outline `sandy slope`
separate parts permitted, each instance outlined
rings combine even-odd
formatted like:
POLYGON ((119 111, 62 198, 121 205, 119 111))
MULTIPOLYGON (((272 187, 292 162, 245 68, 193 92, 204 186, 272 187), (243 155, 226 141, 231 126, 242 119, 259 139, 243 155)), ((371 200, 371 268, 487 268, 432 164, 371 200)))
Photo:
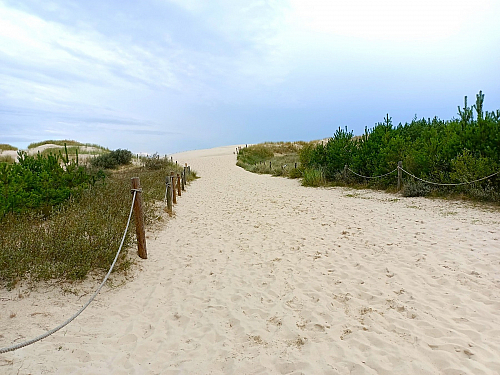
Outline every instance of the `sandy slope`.
MULTIPOLYGON (((202 178, 192 184, 176 206, 176 218, 167 222, 161 231, 149 235, 149 259, 141 262, 142 272, 124 286, 105 290, 81 316, 66 328, 45 340, 26 348, 0 356, 0 373, 157 374, 500 374, 500 214, 467 203, 422 199, 406 199, 378 192, 343 189, 317 189, 301 187, 298 181, 251 174, 236 167, 232 147, 177 154, 177 160, 190 163, 202 178)), ((30 337, 60 322, 82 304, 87 296, 64 294, 48 288, 20 299, 24 291, 0 292, 0 347, 30 337)))

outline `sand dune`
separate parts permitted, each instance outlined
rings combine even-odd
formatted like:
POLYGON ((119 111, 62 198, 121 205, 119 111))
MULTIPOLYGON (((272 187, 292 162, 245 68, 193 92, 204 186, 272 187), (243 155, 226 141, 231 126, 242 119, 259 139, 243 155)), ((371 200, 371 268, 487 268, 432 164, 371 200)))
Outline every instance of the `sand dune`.
MULTIPOLYGON (((0 374, 58 373, 71 374, 482 374, 500 374, 500 215, 495 211, 461 202, 408 198, 377 192, 335 188, 304 188, 299 181, 252 174, 235 166, 234 146, 215 149, 176 154, 178 162, 188 162, 201 176, 178 201, 175 219, 168 221, 160 231, 149 233, 148 246, 149 259, 142 262, 133 280, 119 287, 105 289, 81 316, 61 331, 34 345, 0 356, 0 374)), ((29 338, 55 326, 79 308, 98 281, 87 281, 75 294, 61 292, 57 285, 29 293, 23 290, 0 291, 0 347, 29 338)))

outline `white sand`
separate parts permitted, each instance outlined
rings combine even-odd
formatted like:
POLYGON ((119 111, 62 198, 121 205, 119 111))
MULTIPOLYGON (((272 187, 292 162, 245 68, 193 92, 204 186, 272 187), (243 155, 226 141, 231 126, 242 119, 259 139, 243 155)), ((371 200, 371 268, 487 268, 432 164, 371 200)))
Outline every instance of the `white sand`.
MULTIPOLYGON (((477 207, 469 203, 400 197, 384 193, 336 188, 318 189, 301 187, 299 181, 252 174, 235 166, 234 146, 217 149, 176 154, 178 162, 189 162, 202 178, 191 184, 175 208, 176 218, 167 222, 161 231, 149 234, 148 245, 149 260, 139 261, 142 269, 131 282, 117 288, 106 288, 80 317, 56 334, 34 345, 0 356, 0 374, 58 373, 71 374, 474 374, 500 374, 500 216, 498 211, 477 207)), ((0 347, 31 338, 70 316, 89 296, 81 294, 98 284, 98 280, 86 282, 77 295, 59 293, 58 285, 19 298, 25 291, 0 292, 0 347)))

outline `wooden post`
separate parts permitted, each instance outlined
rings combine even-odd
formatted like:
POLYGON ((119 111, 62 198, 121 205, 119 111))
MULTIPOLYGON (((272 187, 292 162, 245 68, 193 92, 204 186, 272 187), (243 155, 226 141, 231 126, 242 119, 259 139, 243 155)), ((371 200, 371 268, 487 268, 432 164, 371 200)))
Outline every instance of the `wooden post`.
POLYGON ((297 162, 295 162, 295 169, 297 169, 297 162))
POLYGON ((398 164, 398 176, 397 187, 397 191, 400 191, 402 184, 402 161, 399 161, 398 164))
POLYGON ((272 169, 271 161, 270 160, 269 165, 270 169, 272 169))
POLYGON ((171 172, 170 176, 171 180, 172 189, 173 203, 175 204, 177 203, 176 194, 176 188, 174 172, 171 172))
POLYGON ((177 181, 176 186, 178 191, 178 195, 180 198, 181 194, 181 180, 180 175, 181 174, 177 173, 177 181))
POLYGON ((189 176, 191 174, 191 170, 189 165, 188 167, 188 172, 189 176))
POLYGON ((185 191, 186 179, 187 168, 186 165, 183 169, 183 172, 181 178, 182 176, 182 190, 185 191))
POLYGON ((170 213, 172 213, 172 188, 170 176, 167 176, 166 178, 167 192, 167 211, 170 213))
POLYGON ((348 179, 347 178, 347 172, 348 168, 347 163, 344 167, 343 176, 344 180, 348 179))
POLYGON ((137 241, 138 245, 138 255, 143 259, 147 259, 146 239, 145 235, 144 222, 144 218, 142 196, 140 188, 140 181, 138 177, 131 178, 132 188, 132 192, 136 191, 136 195, 133 209, 136 228, 137 241))

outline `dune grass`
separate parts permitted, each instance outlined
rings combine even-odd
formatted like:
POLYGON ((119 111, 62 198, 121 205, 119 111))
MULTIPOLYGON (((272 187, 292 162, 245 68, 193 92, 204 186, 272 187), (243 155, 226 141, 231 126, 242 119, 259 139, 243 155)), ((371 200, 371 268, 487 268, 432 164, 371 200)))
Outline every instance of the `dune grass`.
POLYGON ((28 145, 28 149, 30 149, 49 144, 53 144, 58 146, 62 146, 66 145, 68 148, 68 153, 71 147, 72 146, 77 146, 74 148, 87 147, 92 147, 106 151, 110 151, 108 148, 101 146, 97 144, 86 143, 82 143, 77 141, 71 140, 44 140, 46 141, 35 142, 28 145))
POLYGON ((9 144, 0 144, 0 151, 9 151, 7 150, 17 151, 18 149, 18 148, 9 144))
POLYGON ((305 142, 268 142, 266 143, 252 145, 241 149, 238 155, 237 161, 237 165, 253 173, 267 174, 271 174, 275 176, 283 176, 293 178, 297 178, 302 176, 302 172, 300 165, 298 152, 305 144, 305 142))
MULTIPOLYGON (((132 198, 130 177, 139 177, 143 191, 145 222, 147 226, 166 219, 162 205, 157 203, 164 198, 165 188, 165 178, 172 171, 180 172, 180 167, 165 160, 160 168, 152 169, 141 167, 127 166, 109 174, 107 178, 55 208, 48 214, 35 211, 23 214, 8 214, 0 222, 0 283, 1 287, 13 288, 21 279, 30 283, 53 279, 67 281, 84 279, 90 272, 103 273, 107 271, 117 251, 126 223, 132 198)), ((114 272, 127 272, 135 259, 134 232, 132 223, 126 238, 125 245, 114 272)), ((192 173, 188 181, 195 178, 196 174, 192 173)))

